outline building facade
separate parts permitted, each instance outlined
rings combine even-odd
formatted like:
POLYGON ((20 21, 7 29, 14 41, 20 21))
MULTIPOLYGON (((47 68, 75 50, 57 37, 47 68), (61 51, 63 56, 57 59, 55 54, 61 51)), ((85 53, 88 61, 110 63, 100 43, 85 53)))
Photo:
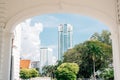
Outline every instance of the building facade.
POLYGON ((62 60, 63 59, 64 51, 65 53, 68 49, 72 48, 73 36, 73 27, 69 24, 60 24, 58 27, 58 60, 62 60))
POLYGON ((31 64, 31 68, 34 68, 39 69, 40 63, 40 61, 32 61, 31 64))
POLYGON ((39 71, 40 69, 40 73, 42 73, 42 68, 45 66, 52 65, 52 49, 50 48, 42 47, 44 48, 40 48, 40 66, 39 71))

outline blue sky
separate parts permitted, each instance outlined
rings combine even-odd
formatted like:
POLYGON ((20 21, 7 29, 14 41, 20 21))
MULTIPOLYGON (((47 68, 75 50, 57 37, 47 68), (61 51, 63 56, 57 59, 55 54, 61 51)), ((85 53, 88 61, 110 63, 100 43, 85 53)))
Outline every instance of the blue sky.
POLYGON ((34 25, 34 23, 38 23, 39 22, 43 24, 43 30, 40 34, 41 45, 46 47, 50 47, 53 48, 53 52, 55 56, 57 56, 57 52, 58 38, 58 25, 61 24, 71 24, 73 27, 73 45, 81 43, 89 39, 89 38, 92 34, 96 32, 100 33, 103 30, 108 30, 108 27, 104 24, 97 20, 86 16, 77 15, 73 14, 45 14, 47 15, 36 16, 32 18, 31 25, 34 25))

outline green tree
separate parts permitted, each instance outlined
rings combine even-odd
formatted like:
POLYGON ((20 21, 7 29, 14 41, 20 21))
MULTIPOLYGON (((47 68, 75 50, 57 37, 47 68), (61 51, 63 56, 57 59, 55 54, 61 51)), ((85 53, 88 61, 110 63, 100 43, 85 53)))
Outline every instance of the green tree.
POLYGON ((90 39, 95 40, 97 40, 103 43, 105 43, 109 45, 112 45, 112 41, 110 37, 111 35, 111 33, 109 31, 105 30, 103 30, 101 34, 97 33, 97 32, 93 34, 90 38, 90 39))
POLYGON ((65 63, 61 64, 57 69, 56 72, 56 76, 57 80, 76 80, 76 74, 77 74, 79 70, 79 66, 75 63, 65 63))
POLYGON ((85 43, 84 44, 87 48, 88 49, 87 52, 89 56, 91 56, 92 61, 93 65, 93 75, 95 79, 96 66, 95 65, 97 61, 98 58, 100 62, 102 60, 104 55, 102 50, 100 46, 95 43, 97 42, 93 41, 88 41, 85 43))
POLYGON ((111 46, 98 41, 87 41, 85 42, 75 46, 74 48, 69 50, 65 53, 63 62, 75 62, 79 65, 80 69, 79 70, 78 77, 82 77, 89 78, 92 74, 98 70, 103 69, 101 68, 107 67, 110 62, 111 56, 112 56, 111 53, 112 55, 112 50, 111 46))
POLYGON ((56 71, 58 66, 59 66, 64 62, 60 61, 58 61, 57 60, 56 65, 52 65, 44 66, 42 69, 43 73, 41 74, 44 76, 48 76, 52 78, 55 78, 55 71, 56 71))
POLYGON ((49 77, 53 77, 55 70, 55 66, 51 65, 47 65, 49 66, 44 66, 42 69, 43 73, 41 73, 45 76, 49 77))

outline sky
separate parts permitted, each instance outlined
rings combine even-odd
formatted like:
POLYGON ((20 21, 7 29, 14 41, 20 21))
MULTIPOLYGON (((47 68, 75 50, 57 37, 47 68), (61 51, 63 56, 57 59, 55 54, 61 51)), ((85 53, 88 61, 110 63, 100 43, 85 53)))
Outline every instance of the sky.
MULTIPOLYGON (((23 53, 29 53, 30 52, 32 54, 33 52, 34 54, 36 53, 37 55, 39 52, 38 50, 39 50, 39 47, 48 47, 53 49, 53 54, 55 57, 57 57, 58 53, 57 51, 59 50, 57 49, 58 48, 58 26, 59 26, 59 24, 71 24, 73 26, 73 45, 79 44, 80 43, 84 42, 84 41, 88 40, 92 34, 96 32, 100 33, 102 30, 109 30, 108 27, 106 25, 100 22, 101 22, 93 18, 87 16, 76 15, 76 14, 45 14, 45 15, 36 16, 26 20, 23 23, 21 23, 22 25, 21 26, 24 26, 23 29, 24 30, 24 36, 31 37, 29 39, 26 39, 26 41, 21 44, 26 44, 26 46, 23 45, 24 51, 23 53), (35 50, 36 50, 36 52, 35 51, 32 51, 32 49, 34 47, 35 50), (25 48, 26 50, 29 50, 25 52, 25 48), (33 43, 30 45, 30 43, 33 43), (38 47, 38 45, 41 45, 38 47), (28 49, 26 49, 27 46, 28 49), (25 29, 24 27, 26 27, 25 29), (27 45, 28 43, 29 45, 27 45), (32 47, 30 47, 32 45, 32 47), (29 51, 30 48, 30 51, 29 51), (28 34, 26 35, 26 34, 28 34), (29 40, 27 41, 27 40, 29 40), (29 27, 29 28, 28 27, 29 27)), ((32 55, 33 56, 33 55, 32 55)))

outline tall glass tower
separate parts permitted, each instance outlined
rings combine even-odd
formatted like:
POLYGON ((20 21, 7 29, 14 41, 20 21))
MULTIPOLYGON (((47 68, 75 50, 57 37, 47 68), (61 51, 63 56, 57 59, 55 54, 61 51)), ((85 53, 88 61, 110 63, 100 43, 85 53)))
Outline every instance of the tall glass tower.
POLYGON ((65 53, 68 49, 72 48, 72 44, 73 40, 72 41, 73 36, 72 38, 73 29, 71 25, 69 24, 60 24, 58 27, 58 60, 63 60, 64 51, 65 53))

